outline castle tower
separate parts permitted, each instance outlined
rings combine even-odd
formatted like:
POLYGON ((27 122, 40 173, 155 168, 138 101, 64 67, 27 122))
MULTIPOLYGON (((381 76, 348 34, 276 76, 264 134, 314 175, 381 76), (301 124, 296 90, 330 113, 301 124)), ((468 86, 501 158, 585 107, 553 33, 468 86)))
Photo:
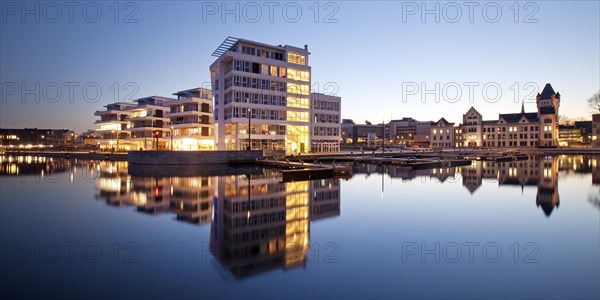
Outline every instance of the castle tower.
POLYGON ((547 83, 541 93, 538 93, 536 100, 538 111, 538 115, 540 124, 539 129, 539 145, 543 147, 554 147, 558 146, 558 112, 560 104, 560 94, 554 90, 550 83, 547 83))
POLYGON ((550 83, 547 83, 541 93, 542 94, 538 93, 536 99, 538 110, 539 112, 541 107, 551 107, 555 109, 556 114, 558 114, 558 110, 560 105, 560 93, 555 92, 553 88, 550 83))

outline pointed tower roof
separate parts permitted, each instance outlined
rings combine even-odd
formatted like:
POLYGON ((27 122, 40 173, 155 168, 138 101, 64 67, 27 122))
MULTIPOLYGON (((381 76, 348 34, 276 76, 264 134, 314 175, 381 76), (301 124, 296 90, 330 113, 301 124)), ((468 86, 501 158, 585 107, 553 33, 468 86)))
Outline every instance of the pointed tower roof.
POLYGON ((524 101, 522 101, 522 103, 521 114, 525 114, 524 105, 524 101))
POLYGON ((552 95, 555 95, 556 93, 550 83, 547 83, 542 91, 541 95, 541 99, 550 99, 552 95))

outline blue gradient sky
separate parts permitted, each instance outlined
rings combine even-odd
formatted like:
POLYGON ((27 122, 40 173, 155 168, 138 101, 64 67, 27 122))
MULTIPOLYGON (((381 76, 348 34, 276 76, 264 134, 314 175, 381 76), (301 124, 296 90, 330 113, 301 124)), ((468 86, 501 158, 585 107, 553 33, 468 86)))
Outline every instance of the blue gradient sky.
MULTIPOLYGON (((403 1, 358 1, 338 2, 326 8, 324 3, 319 3, 319 22, 315 22, 314 2, 297 2, 303 14, 297 23, 287 22, 282 11, 283 1, 274 10, 273 23, 269 22, 267 7, 261 1, 262 15, 255 24, 246 21, 256 15, 251 8, 243 15, 244 2, 240 2, 240 22, 235 22, 234 16, 208 15, 203 22, 203 1, 168 2, 164 1, 135 2, 137 23, 122 23, 123 18, 133 9, 120 2, 118 22, 114 21, 114 8, 112 2, 97 2, 103 14, 97 24, 86 21, 80 6, 75 8, 73 23, 69 22, 66 6, 55 24, 45 19, 56 17, 50 6, 45 16, 42 7, 39 24, 31 14, 21 21, 21 10, 15 14, 3 3, 0 33, 0 73, 2 84, 0 128, 26 127, 70 128, 79 131, 94 127, 94 111, 116 100, 124 100, 133 89, 124 87, 131 81, 138 88, 132 99, 153 95, 169 96, 175 91, 202 85, 210 81, 209 66, 214 60, 210 53, 229 35, 273 44, 309 45, 313 87, 320 86, 322 93, 326 82, 335 82, 342 100, 342 115, 359 123, 369 120, 375 122, 408 116, 421 120, 438 120, 441 116, 458 123, 469 106, 474 106, 488 119, 496 118, 498 113, 520 111, 521 102, 532 89, 524 86, 531 81, 541 90, 548 81, 562 94, 561 114, 574 118, 591 116, 585 100, 600 89, 600 1, 551 1, 535 2, 537 23, 523 23, 526 16, 534 10, 520 1, 518 23, 514 19, 513 1, 497 2, 503 12, 499 21, 494 24, 483 17, 484 1, 474 8, 473 22, 469 22, 468 8, 460 1, 462 15, 455 24, 444 20, 455 16, 454 10, 440 11, 440 22, 436 24, 434 14, 422 22, 420 11, 403 19, 403 1), (441 86, 456 81, 461 87, 462 97, 453 103, 442 99, 438 104, 430 94, 423 104, 420 93, 403 98, 402 83, 426 84, 432 90, 437 81, 441 86), (41 95, 36 103, 33 95, 13 95, 9 89, 16 84, 34 88, 36 82, 40 83, 41 95), (96 102, 88 101, 82 96, 82 85, 96 82, 103 92, 96 102), (493 104, 482 96, 485 83, 497 83, 503 94, 493 104), (62 86, 62 96, 50 103, 44 95, 43 86, 48 85, 46 96, 55 98, 55 89, 47 84, 54 82, 62 86), (472 104, 467 96, 468 88, 463 82, 478 82, 472 104), (334 17, 339 23, 323 23, 326 16, 334 7, 339 8, 334 17), (69 101, 68 89, 63 83, 76 82, 73 101, 69 101), (513 90, 515 81, 519 86, 519 99, 515 99, 513 90), (120 89, 119 97, 114 97, 115 81, 120 89)), ((525 103, 526 110, 535 111, 535 103, 525 103)), ((494 18, 494 10, 490 8, 486 17, 494 18)), ((455 89, 450 89, 447 97, 454 98, 455 89)), ((426 2, 427 7, 433 8, 436 2, 426 2)), ((493 89, 488 91, 491 99, 496 95, 493 89)), ((295 13, 290 8, 288 17, 293 18, 295 13)), ((96 98, 92 87, 89 98, 96 98)), ((94 16, 91 8, 86 16, 94 16)), ((446 2, 438 2, 443 9, 446 2)))

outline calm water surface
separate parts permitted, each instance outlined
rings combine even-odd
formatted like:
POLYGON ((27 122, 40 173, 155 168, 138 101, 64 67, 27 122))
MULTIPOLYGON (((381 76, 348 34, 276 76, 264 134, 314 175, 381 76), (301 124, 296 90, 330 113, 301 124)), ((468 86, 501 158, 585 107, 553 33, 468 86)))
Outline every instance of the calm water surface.
POLYGON ((249 168, 236 170, 220 169, 221 176, 201 176, 203 171, 193 168, 128 168, 127 163, 55 160, 33 157, 0 157, 0 225, 1 241, 0 296, 58 298, 242 298, 526 298, 549 299, 600 298, 600 161, 594 156, 557 156, 500 164, 479 162, 467 167, 412 171, 371 166, 356 166, 352 178, 283 183, 277 171, 249 168))

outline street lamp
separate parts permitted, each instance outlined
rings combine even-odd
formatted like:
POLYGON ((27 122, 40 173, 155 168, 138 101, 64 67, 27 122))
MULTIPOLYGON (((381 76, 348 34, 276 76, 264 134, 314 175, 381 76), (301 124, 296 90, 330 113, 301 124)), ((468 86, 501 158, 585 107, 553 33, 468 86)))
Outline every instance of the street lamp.
POLYGON ((111 150, 114 151, 113 140, 115 131, 113 130, 111 130, 111 150))
POLYGON ((248 108, 248 137, 249 137, 248 141, 248 145, 247 150, 250 151, 252 150, 251 139, 251 108, 248 108))
POLYGON ((173 151, 173 126, 170 127, 171 131, 170 133, 171 137, 171 141, 170 143, 171 147, 171 151, 173 151))
POLYGON ((159 131, 157 131, 159 130, 155 131, 155 148, 158 152, 158 143, 159 131))

